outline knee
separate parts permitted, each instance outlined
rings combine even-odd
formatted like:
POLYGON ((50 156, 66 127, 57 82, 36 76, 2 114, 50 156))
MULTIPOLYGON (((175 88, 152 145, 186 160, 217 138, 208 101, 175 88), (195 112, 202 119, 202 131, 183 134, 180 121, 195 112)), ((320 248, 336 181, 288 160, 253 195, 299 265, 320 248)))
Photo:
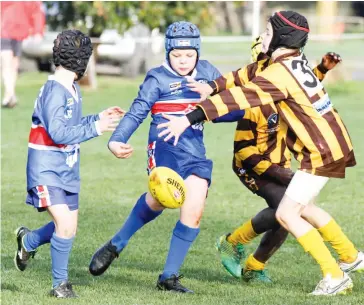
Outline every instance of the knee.
POLYGON ((57 236, 62 238, 66 238, 68 239, 73 237, 74 236, 75 236, 77 230, 77 226, 70 224, 62 223, 60 224, 56 224, 56 232, 57 236))
POLYGON ((194 222, 195 227, 199 227, 201 220, 203 212, 201 211, 194 213, 192 217, 192 221, 194 222))
POLYGON ((202 210, 198 211, 192 210, 193 211, 188 211, 186 214, 185 212, 181 218, 182 222, 188 226, 193 228, 197 228, 201 225, 200 224, 203 213, 203 211, 202 210))
POLYGON ((305 220, 309 220, 314 213, 317 212, 317 209, 315 205, 313 204, 308 204, 303 210, 301 215, 305 220))
POLYGON ((284 223, 284 222, 286 215, 286 211, 285 213, 284 209, 277 209, 275 213, 276 220, 281 224, 284 223))
POLYGON ((201 221, 202 215, 202 211, 198 211, 200 212, 193 213, 190 218, 193 225, 193 227, 199 227, 201 221))
POLYGON ((276 211, 275 214, 276 219, 280 225, 286 228, 288 223, 292 220, 292 219, 294 215, 293 215, 291 210, 280 206, 276 211))
POLYGON ((145 198, 146 204, 154 211, 161 211, 165 209, 148 191, 145 198))

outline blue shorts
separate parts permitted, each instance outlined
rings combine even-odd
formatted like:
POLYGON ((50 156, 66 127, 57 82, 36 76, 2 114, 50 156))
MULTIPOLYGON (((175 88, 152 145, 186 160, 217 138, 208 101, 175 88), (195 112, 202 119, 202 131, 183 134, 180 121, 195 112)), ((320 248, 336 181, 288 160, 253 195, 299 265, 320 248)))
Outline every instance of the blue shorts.
POLYGON ((70 211, 77 210, 79 205, 79 193, 72 193, 64 190, 58 187, 42 185, 38 186, 33 188, 28 191, 28 194, 26 199, 26 203, 38 209, 39 213, 45 211, 47 207, 60 204, 66 204, 70 211))
POLYGON ((154 167, 160 166, 164 166, 169 168, 173 170, 179 174, 184 180, 191 175, 195 175, 203 179, 207 180, 209 187, 211 183, 211 179, 213 164, 211 160, 204 158, 199 158, 172 145, 167 143, 163 141, 154 141, 148 145, 148 164, 147 169, 149 174, 154 167))

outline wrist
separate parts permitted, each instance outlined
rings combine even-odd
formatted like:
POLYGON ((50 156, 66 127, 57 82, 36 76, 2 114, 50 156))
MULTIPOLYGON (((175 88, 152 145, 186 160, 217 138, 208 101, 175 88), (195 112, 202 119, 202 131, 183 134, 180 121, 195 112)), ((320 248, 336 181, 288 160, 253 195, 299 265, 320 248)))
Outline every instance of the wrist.
POLYGON ((95 125, 96 131, 99 137, 100 136, 103 134, 100 127, 99 121, 95 121, 94 123, 95 125))
POLYGON ((207 83, 210 87, 212 91, 210 94, 211 95, 216 94, 218 91, 218 87, 216 82, 215 81, 211 81, 207 83))
POLYGON ((190 124, 191 125, 195 125, 193 124, 199 123, 206 120, 207 119, 205 114, 201 107, 197 107, 196 109, 186 115, 186 117, 188 120, 190 124))
POLYGON ((324 66, 322 62, 317 66, 317 68, 321 73, 325 74, 330 70, 325 67, 324 66))

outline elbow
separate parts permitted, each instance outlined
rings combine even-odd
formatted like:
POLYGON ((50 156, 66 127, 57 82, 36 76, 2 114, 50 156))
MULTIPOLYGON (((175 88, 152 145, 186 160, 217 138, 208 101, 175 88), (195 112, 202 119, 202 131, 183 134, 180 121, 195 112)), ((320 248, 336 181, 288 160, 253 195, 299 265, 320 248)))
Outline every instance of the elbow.
POLYGON ((54 144, 59 145, 63 145, 61 144, 67 145, 76 144, 74 143, 70 143, 66 141, 68 139, 65 139, 65 133, 61 130, 57 129, 59 130, 49 131, 49 135, 52 140, 54 144))
POLYGON ((59 132, 54 132, 50 133, 50 136, 52 140, 54 143, 55 144, 59 145, 60 144, 64 144, 66 143, 62 143, 63 138, 60 134, 59 132))

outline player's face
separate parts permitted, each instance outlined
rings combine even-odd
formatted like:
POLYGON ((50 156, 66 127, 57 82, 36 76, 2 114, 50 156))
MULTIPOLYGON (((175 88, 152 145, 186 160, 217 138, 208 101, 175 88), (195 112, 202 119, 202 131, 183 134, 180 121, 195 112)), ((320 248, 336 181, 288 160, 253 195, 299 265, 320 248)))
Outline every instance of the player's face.
POLYGON ((270 22, 268 22, 265 32, 262 35, 263 39, 262 44, 262 52, 265 53, 268 51, 269 47, 270 44, 273 37, 273 31, 272 26, 270 22))
POLYGON ((175 72, 176 71, 178 74, 185 76, 183 75, 188 75, 192 70, 195 67, 197 58, 197 54, 196 50, 192 49, 173 49, 169 54, 169 59, 171 66, 175 72))

